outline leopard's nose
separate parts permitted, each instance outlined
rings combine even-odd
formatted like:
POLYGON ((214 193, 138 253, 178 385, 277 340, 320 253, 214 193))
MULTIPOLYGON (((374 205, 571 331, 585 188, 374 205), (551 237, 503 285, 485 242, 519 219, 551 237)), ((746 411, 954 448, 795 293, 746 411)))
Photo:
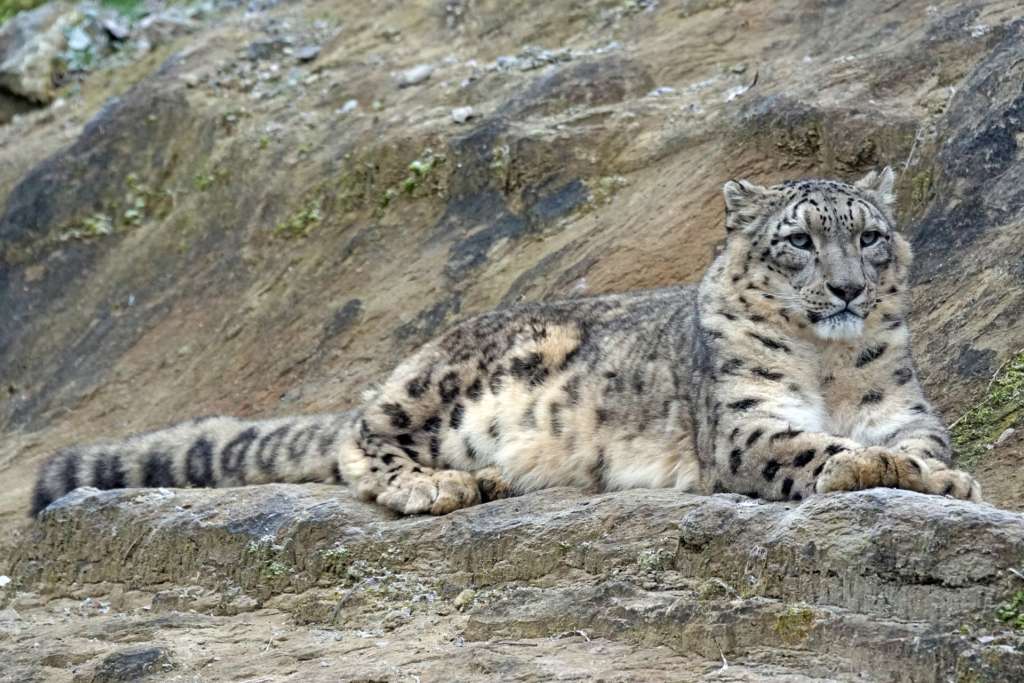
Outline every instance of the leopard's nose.
POLYGON ((836 286, 830 283, 827 286, 829 291, 847 304, 857 298, 864 289, 862 285, 851 285, 849 284, 836 286))

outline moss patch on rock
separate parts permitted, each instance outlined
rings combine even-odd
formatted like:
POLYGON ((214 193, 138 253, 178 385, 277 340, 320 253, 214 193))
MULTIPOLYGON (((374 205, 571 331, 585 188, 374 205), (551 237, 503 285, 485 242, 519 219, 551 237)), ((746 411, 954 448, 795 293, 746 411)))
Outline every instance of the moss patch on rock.
POLYGON ((978 464, 990 446, 1006 429, 1020 424, 1024 419, 1024 348, 1015 354, 1000 368, 981 400, 973 406, 950 427, 957 462, 963 467, 969 469, 978 464))
POLYGON ((443 182, 436 177, 435 169, 446 162, 446 156, 434 153, 431 149, 427 149, 407 166, 408 174, 401 182, 385 190, 380 199, 379 206, 381 210, 385 209, 396 199, 401 195, 416 198, 434 195, 443 196, 445 191, 443 182))
POLYGON ((20 12, 32 9, 44 4, 45 0, 0 0, 0 23, 6 21, 20 12))
POLYGON ((276 226, 273 231, 274 236, 289 239, 306 237, 316 226, 320 224, 323 218, 322 208, 323 200, 320 195, 315 195, 305 201, 301 207, 276 226))
POLYGON ((228 177, 228 172, 222 168, 214 168, 196 173, 193 177, 193 187, 200 192, 204 192, 219 183, 226 181, 228 177))
POLYGON ((911 205, 915 210, 926 205, 932 196, 933 178, 931 170, 924 170, 913 176, 911 183, 911 205))
POLYGON ((815 622, 814 612, 809 607, 796 605, 789 608, 782 614, 777 617, 774 626, 775 633, 788 645, 795 645, 806 639, 815 622))
POLYGON ((1015 593, 1008 602, 1001 605, 997 610, 996 615, 998 619, 1016 629, 1024 630, 1024 590, 1020 590, 1015 593))
POLYGON ((72 240, 83 240, 96 238, 113 234, 114 231, 113 222, 109 216, 102 213, 95 213, 83 219, 80 224, 69 228, 60 233, 57 240, 61 242, 72 240))

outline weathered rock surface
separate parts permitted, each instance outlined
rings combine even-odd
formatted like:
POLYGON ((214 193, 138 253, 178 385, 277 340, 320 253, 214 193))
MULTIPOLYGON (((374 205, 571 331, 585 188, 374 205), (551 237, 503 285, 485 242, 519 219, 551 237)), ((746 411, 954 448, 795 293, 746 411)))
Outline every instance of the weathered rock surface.
POLYGON ((0 590, 0 680, 102 680, 145 674, 171 679, 546 680, 560 676, 614 680, 854 680, 1020 679, 1021 636, 995 617, 1023 586, 1021 519, 1014 513, 890 491, 830 497, 792 508, 721 496, 699 499, 661 491, 595 497, 560 490, 433 519, 395 520, 332 489, 280 487, 239 491, 75 493, 35 525, 24 518, 35 466, 56 447, 211 413, 261 415, 346 409, 409 350, 460 318, 512 302, 649 287, 698 278, 722 237, 721 183, 737 175, 766 182, 815 174, 852 179, 886 162, 898 169, 899 220, 914 242, 914 345, 929 396, 958 427, 960 453, 999 508, 1024 511, 1024 242, 1024 19, 1018 2, 608 2, 295 2, 153 13, 131 26, 123 48, 49 93, 61 104, 25 113, 24 94, 0 101, 0 156, 0 574, 14 579, 0 590), (396 76, 430 64, 430 78, 400 89, 396 76))
MULTIPOLYGON (((228 615, 273 608, 291 615, 297 624, 336 630, 341 643, 364 632, 402 646, 427 622, 459 642, 543 641, 566 636, 668 648, 693 671, 723 660, 769 678, 784 671, 820 679, 928 681, 944 673, 962 680, 1011 680, 1024 676, 1024 634, 1007 633, 994 614, 998 604, 1015 588, 1024 540, 1024 515, 938 497, 882 490, 814 498, 802 505, 764 504, 733 495, 699 497, 668 491, 638 491, 592 496, 562 489, 481 506, 440 518, 394 518, 379 508, 352 500, 332 487, 277 485, 230 492, 160 491, 98 492, 82 489, 47 509, 12 561, 22 589, 81 594, 97 591, 155 591, 153 609, 228 615)), ((621 652, 609 657, 594 654, 587 675, 615 671, 621 652)), ((473 666, 448 662, 448 676, 472 675, 473 666)), ((359 662, 341 649, 334 656, 341 671, 359 662)), ((409 677, 432 672, 410 663, 401 672, 409 677)))
POLYGON ((47 104, 54 99, 56 92, 55 80, 59 67, 58 60, 67 43, 65 34, 81 16, 64 3, 54 2, 22 13, 0 26, 0 89, 39 104, 47 104))

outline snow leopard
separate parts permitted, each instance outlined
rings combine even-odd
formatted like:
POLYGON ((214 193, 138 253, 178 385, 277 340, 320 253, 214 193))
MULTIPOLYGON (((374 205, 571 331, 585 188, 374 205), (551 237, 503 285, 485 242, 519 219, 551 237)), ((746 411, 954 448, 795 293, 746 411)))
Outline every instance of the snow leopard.
POLYGON ((201 487, 315 481, 347 485, 361 497, 402 514, 444 514, 479 503, 562 485, 598 492, 640 488, 672 488, 696 494, 735 493, 771 501, 797 501, 834 492, 886 486, 980 502, 981 488, 971 475, 951 467, 951 438, 942 418, 925 397, 913 362, 908 324, 911 248, 894 221, 894 173, 887 167, 851 183, 814 179, 763 186, 741 179, 724 183, 725 242, 699 284, 512 306, 467 319, 406 358, 353 411, 263 420, 209 417, 112 442, 64 448, 42 465, 31 505, 35 514, 75 487, 201 487))

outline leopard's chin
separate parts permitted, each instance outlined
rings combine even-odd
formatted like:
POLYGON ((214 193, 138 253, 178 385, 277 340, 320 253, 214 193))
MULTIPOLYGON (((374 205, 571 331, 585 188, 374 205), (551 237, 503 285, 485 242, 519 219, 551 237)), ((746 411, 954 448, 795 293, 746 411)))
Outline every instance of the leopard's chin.
POLYGON ((864 324, 863 318, 848 310, 844 310, 836 314, 820 319, 813 323, 813 329, 819 338, 830 341, 846 341, 859 338, 863 334, 864 324))

